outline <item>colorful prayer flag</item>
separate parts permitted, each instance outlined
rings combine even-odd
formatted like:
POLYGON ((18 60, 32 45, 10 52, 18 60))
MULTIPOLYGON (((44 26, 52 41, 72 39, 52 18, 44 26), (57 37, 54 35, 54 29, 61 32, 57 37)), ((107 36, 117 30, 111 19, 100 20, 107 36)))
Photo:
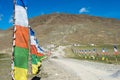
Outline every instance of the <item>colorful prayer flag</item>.
POLYGON ((117 55, 118 55, 118 53, 117 46, 114 46, 114 54, 117 55))
POLYGON ((13 47, 14 45, 13 50, 14 48, 13 53, 13 65, 12 63, 13 75, 12 73, 13 80, 27 80, 28 63, 29 49, 28 45, 29 39, 29 34, 28 21, 26 7, 27 7, 26 5, 26 1, 28 0, 16 0, 15 7, 15 17, 14 15, 15 19, 14 32, 13 47))
POLYGON ((44 55, 40 53, 43 51, 39 50, 39 48, 40 48, 37 40, 35 36, 35 35, 34 31, 30 28, 30 32, 31 44, 31 52, 32 56, 31 54, 32 60, 32 74, 37 74, 39 71, 39 66, 41 66, 41 63, 39 58, 44 55))

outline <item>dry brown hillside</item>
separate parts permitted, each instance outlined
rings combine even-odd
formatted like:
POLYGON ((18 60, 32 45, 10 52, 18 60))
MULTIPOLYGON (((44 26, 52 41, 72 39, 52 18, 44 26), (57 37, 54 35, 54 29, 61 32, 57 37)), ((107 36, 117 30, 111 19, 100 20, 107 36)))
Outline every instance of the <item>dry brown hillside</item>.
MULTIPOLYGON (((31 19, 30 20, 30 25, 33 29, 35 32, 40 44, 43 46, 47 45, 48 44, 68 44, 78 43, 81 44, 120 44, 120 34, 119 36, 120 30, 120 20, 113 19, 109 18, 105 18, 92 16, 86 15, 82 15, 64 14, 50 14, 48 15, 44 15, 35 17, 31 19)), ((0 31, 0 49, 7 49, 11 47, 12 45, 12 29, 9 29, 5 31, 0 31)))

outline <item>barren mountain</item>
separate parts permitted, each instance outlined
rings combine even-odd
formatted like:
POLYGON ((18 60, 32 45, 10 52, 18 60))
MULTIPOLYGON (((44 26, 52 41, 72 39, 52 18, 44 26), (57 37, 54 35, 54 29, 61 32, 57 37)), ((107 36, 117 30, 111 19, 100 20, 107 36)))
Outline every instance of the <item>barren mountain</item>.
MULTIPOLYGON (((97 16, 82 15, 64 14, 56 14, 56 13, 54 14, 44 15, 35 17, 29 20, 30 24, 30 25, 33 29, 34 30, 39 41, 40 45, 45 46, 48 44, 58 44, 56 45, 65 44, 75 44, 73 43, 86 44, 120 44, 120 34, 119 36, 120 30, 120 20, 108 18, 96 17, 97 16)), ((6 49, 8 52, 10 47, 11 49, 12 45, 12 28, 5 31, 1 31, 0 29, 0 49, 2 50, 6 49)))

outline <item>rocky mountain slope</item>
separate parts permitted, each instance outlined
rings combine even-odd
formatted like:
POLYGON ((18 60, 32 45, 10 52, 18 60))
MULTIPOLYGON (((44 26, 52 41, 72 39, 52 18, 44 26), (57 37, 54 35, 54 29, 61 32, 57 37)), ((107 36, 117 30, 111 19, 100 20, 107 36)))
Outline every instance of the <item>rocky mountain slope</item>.
MULTIPOLYGON (((82 15, 64 14, 65 13, 58 14, 55 13, 46 15, 38 16, 37 16, 29 20, 30 24, 30 25, 33 29, 35 32, 40 44, 43 46, 45 46, 48 44, 55 44, 59 45, 64 44, 75 44, 73 43, 82 44, 87 44, 85 45, 92 44, 120 44, 120 34, 119 36, 120 30, 120 20, 108 18, 96 17, 97 16, 82 15)), ((9 51, 9 47, 10 49, 12 45, 12 28, 5 31, 1 31, 0 29, 0 47, 1 51, 5 49, 9 51)))

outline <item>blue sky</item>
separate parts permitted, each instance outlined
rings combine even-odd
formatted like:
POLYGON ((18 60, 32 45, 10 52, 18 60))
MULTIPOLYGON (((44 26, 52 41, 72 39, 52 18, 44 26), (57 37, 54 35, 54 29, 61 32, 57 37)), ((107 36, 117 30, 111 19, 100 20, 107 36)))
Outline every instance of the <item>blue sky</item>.
MULTIPOLYGON (((120 19, 120 0, 28 0, 28 17, 30 18, 41 15, 46 14, 55 13, 53 12, 62 13, 79 14, 88 14, 88 15, 104 17, 111 18, 115 18, 120 19)), ((0 29, 4 29, 3 30, 7 29, 13 25, 12 23, 13 7, 13 0, 0 0, 0 29)))

